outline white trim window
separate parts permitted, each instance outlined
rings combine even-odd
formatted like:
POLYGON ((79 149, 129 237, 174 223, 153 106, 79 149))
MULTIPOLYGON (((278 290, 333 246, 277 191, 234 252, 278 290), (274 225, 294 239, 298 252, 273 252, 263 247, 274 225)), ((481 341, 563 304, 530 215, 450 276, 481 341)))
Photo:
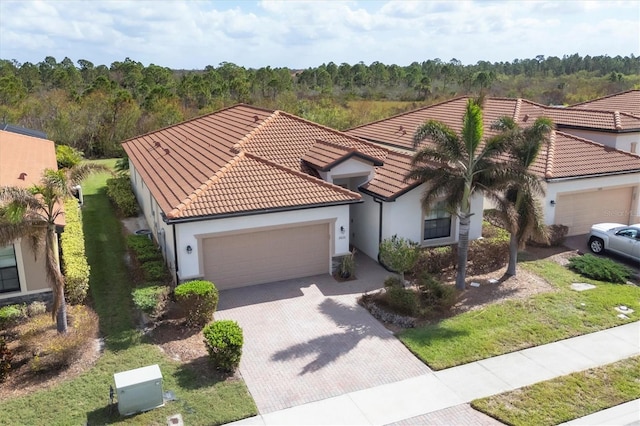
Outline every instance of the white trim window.
POLYGON ((444 201, 440 201, 431 209, 429 213, 424 215, 423 224, 423 241, 441 238, 447 238, 451 236, 452 222, 452 216, 446 209, 444 201))
POLYGON ((0 247, 0 293, 15 292, 21 290, 17 264, 14 246, 12 243, 11 245, 0 247))

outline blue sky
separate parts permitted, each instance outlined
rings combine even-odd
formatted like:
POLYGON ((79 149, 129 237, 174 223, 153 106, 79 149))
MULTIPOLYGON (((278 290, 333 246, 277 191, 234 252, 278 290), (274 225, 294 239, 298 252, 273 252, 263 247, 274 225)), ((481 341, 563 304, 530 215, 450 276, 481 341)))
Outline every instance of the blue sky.
POLYGON ((36 63, 51 55, 60 61, 66 56, 75 61, 82 59, 106 66, 129 57, 146 65, 152 63, 173 68, 200 69, 226 61, 247 67, 265 66, 299 68, 311 67, 332 61, 338 63, 377 62, 402 65, 438 58, 445 61, 455 58, 468 65, 481 60, 495 62, 544 56, 582 55, 640 56, 640 1, 472 1, 236 1, 123 1, 21 1, 0 0, 0 58, 36 63))

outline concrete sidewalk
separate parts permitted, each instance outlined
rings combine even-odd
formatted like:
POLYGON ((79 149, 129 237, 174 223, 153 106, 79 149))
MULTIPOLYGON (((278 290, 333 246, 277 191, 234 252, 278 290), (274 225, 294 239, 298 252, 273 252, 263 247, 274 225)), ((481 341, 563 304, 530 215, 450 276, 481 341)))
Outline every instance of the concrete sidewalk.
MULTIPOLYGON (((339 396, 257 416, 232 423, 236 425, 332 425, 424 424, 427 420, 426 415, 433 413, 439 414, 443 424, 447 424, 447 412, 458 413, 453 407, 460 407, 475 399, 504 392, 556 377, 610 363, 640 354, 640 322, 634 322, 617 327, 459 366, 384 385, 345 394, 339 396)), ((622 417, 627 424, 640 421, 640 412, 630 421, 620 413, 621 408, 598 412, 597 424, 616 424, 622 417)), ((462 424, 460 419, 469 418, 469 424, 492 424, 493 419, 484 417, 473 418, 475 412, 451 419, 450 424, 462 424)), ((579 419, 570 424, 590 424, 588 418, 579 419)))

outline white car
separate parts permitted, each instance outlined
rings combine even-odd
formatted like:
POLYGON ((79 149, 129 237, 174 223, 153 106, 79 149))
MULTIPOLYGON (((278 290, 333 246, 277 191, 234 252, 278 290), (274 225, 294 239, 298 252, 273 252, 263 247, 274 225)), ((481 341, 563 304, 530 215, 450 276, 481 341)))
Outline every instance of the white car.
POLYGON ((621 255, 640 261, 640 224, 628 225, 613 223, 601 223, 592 225, 589 240, 589 248, 593 253, 600 254, 607 251, 621 255))

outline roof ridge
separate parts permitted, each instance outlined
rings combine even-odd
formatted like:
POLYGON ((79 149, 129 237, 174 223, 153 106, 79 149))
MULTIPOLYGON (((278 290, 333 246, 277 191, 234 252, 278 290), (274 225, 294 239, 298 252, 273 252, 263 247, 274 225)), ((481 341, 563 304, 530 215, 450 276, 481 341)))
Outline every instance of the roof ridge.
POLYGON ((356 195, 359 199, 362 196, 350 190, 328 182, 322 179, 315 177, 303 172, 283 165, 273 161, 250 152, 244 152, 245 156, 247 157, 284 171, 297 176, 314 183, 318 183, 324 186, 350 196, 356 195))
POLYGON ((353 147, 349 147, 333 142, 325 140, 320 138, 316 138, 316 140, 312 146, 313 147, 317 142, 322 143, 328 145, 351 152, 355 152, 358 150, 357 149, 353 147))
POLYGON ((439 102, 432 104, 423 106, 419 108, 403 112, 389 117, 376 120, 372 122, 362 124, 345 130, 344 132, 346 132, 381 122, 390 120, 401 116, 415 113, 422 110, 442 105, 463 99, 467 99, 471 97, 463 95, 439 102))
POLYGON ((618 130, 622 130, 622 125, 620 113, 619 111, 614 111, 614 124, 616 129, 618 130))
POLYGON ((237 150, 238 152, 242 151, 243 147, 262 129, 265 127, 279 115, 279 110, 274 110, 276 111, 272 111, 272 114, 264 120, 261 124, 257 126, 248 133, 239 141, 233 145, 233 149, 237 150))
POLYGON ((593 99, 573 104, 568 106, 570 108, 576 106, 594 102, 618 96, 637 91, 640 92, 640 89, 630 89, 625 91, 611 94, 603 96, 593 99))
POLYGON ((156 133, 161 132, 170 128, 183 125, 203 118, 215 115, 228 110, 242 106, 252 109, 260 110, 265 112, 269 112, 273 113, 275 111, 243 103, 236 103, 238 104, 231 105, 206 114, 200 115, 174 124, 168 125, 164 127, 150 131, 146 133, 129 138, 123 141, 122 144, 126 143, 132 140, 152 135, 156 133))
POLYGON ((517 98, 516 100, 516 104, 514 110, 513 120, 517 122, 520 115, 521 108, 522 104, 522 100, 521 98, 517 98))
POLYGON ((203 193, 210 188, 216 183, 245 156, 244 152, 240 152, 226 164, 212 175, 209 179, 193 190, 194 191, 190 194, 176 206, 167 214, 167 218, 173 218, 178 216, 181 212, 185 210, 203 193))
POLYGON ((553 171, 555 151, 556 130, 552 130, 547 145, 547 155, 545 167, 545 175, 544 173, 545 178, 553 178, 553 171))

